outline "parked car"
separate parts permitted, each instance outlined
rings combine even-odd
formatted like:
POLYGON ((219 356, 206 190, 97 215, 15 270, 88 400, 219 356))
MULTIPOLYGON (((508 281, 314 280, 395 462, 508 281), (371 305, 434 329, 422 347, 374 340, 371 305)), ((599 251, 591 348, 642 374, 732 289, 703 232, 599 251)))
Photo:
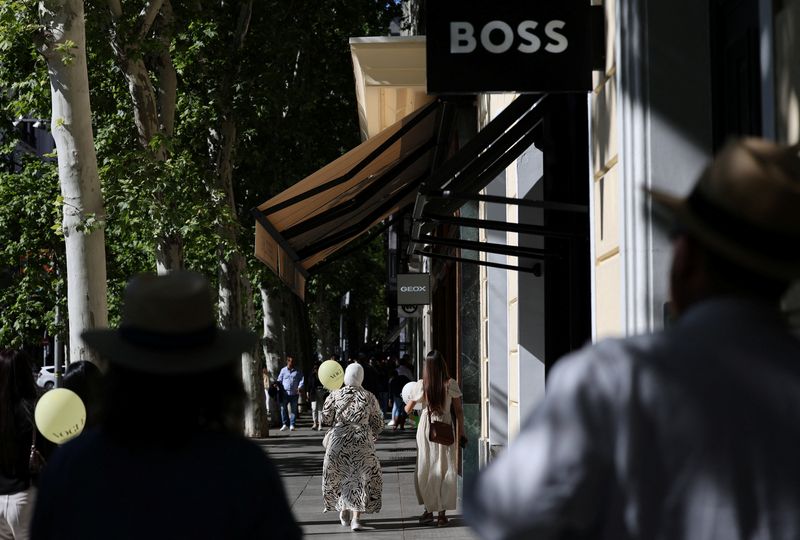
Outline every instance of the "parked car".
POLYGON ((55 366, 44 366, 40 369, 37 380, 37 385, 47 390, 52 389, 55 385, 56 380, 55 373, 55 366))

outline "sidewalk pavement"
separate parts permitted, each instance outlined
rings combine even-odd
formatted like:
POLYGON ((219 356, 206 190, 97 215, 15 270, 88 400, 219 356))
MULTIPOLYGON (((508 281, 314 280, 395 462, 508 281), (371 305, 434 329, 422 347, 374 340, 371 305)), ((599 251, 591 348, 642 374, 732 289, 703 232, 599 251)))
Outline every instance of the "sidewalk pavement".
POLYGON ((357 533, 339 523, 338 512, 322 512, 321 476, 324 451, 320 441, 326 431, 311 431, 309 415, 305 414, 298 421, 298 429, 294 432, 271 429, 269 438, 256 440, 268 453, 280 471, 295 517, 303 529, 305 537, 323 540, 349 538, 351 534, 367 539, 391 538, 397 540, 437 539, 472 540, 477 539, 462 519, 460 508, 448 514, 450 525, 439 529, 433 525, 419 525, 418 518, 424 509, 417 503, 414 485, 414 474, 416 454, 415 429, 393 431, 389 426, 384 430, 377 443, 377 450, 383 473, 382 511, 376 514, 365 514, 362 521, 365 528, 357 533))

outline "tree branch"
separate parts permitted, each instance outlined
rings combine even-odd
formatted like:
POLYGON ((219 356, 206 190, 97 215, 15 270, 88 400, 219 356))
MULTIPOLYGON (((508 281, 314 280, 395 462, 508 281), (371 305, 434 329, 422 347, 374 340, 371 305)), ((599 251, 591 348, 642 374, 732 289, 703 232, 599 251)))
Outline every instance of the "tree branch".
POLYGON ((141 41, 146 36, 150 29, 164 2, 164 0, 149 0, 146 6, 142 10, 139 15, 139 19, 136 32, 135 31, 136 40, 141 41))
POLYGON ((249 29, 250 22, 252 17, 252 12, 253 0, 247 0, 242 4, 237 23, 237 27, 233 42, 234 50, 240 51, 243 48, 244 42, 249 29))
POLYGON ((163 0, 163 5, 161 11, 161 20, 158 25, 158 38, 161 46, 157 62, 157 66, 159 82, 159 111, 161 127, 164 134, 170 137, 174 134, 174 121, 176 109, 177 85, 177 73, 171 57, 170 48, 174 18, 171 4, 169 0, 163 0))
POLYGON ((116 20, 122 17, 122 13, 123 14, 121 5, 120 0, 107 0, 109 9, 111 11, 112 17, 116 20))

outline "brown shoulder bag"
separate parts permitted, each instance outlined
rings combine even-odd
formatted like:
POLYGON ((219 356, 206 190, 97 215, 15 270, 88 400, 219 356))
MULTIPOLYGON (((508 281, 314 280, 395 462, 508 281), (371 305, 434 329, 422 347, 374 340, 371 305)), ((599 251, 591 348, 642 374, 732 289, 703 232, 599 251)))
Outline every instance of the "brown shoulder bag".
POLYGON ((428 438, 432 442, 446 446, 449 446, 453 444, 455 439, 453 427, 451 424, 445 422, 433 421, 430 407, 428 407, 429 421, 430 424, 428 438))

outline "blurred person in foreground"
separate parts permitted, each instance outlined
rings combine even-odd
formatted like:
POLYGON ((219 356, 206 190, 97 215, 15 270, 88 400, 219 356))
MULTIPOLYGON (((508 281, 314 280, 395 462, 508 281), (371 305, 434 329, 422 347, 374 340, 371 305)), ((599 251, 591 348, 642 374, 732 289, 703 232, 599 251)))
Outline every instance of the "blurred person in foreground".
POLYGON ((211 291, 205 278, 191 271, 177 271, 164 276, 142 275, 133 278, 125 290, 121 328, 87 331, 83 335, 86 344, 108 359, 102 418, 98 427, 87 431, 58 449, 44 471, 31 534, 33 539, 214 539, 301 538, 301 533, 289 507, 280 477, 265 452, 239 434, 245 395, 236 366, 242 352, 254 345, 255 336, 243 330, 216 329, 211 291))
POLYGON ((464 511, 473 528, 485 539, 589 538, 663 540, 796 539, 800 537, 800 346, 780 314, 779 302, 791 282, 800 276, 800 160, 797 147, 787 147, 756 139, 745 139, 728 144, 700 177, 686 200, 653 191, 652 199, 673 220, 673 257, 670 275, 671 303, 676 321, 665 330, 651 335, 603 341, 563 358, 552 370, 545 399, 524 424, 517 439, 470 485, 464 511))
POLYGON ((29 538, 30 524, 37 492, 35 471, 31 471, 29 462, 32 443, 45 455, 52 450, 52 445, 46 442, 35 427, 34 412, 38 394, 28 357, 20 351, 5 349, 0 351, 0 540, 25 540, 29 538))

